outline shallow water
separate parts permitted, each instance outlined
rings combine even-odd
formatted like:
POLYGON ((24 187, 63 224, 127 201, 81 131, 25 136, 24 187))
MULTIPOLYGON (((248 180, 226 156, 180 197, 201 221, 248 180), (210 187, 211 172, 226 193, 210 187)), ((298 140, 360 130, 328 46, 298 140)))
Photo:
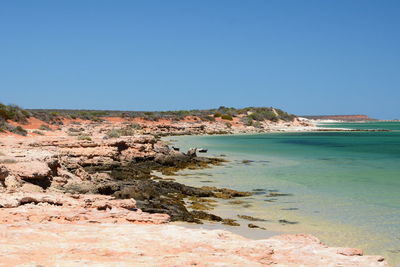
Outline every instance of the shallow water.
POLYGON ((209 185, 226 187, 250 191, 258 188, 257 195, 244 199, 245 203, 237 204, 230 204, 226 201, 216 208, 215 213, 234 218, 238 215, 249 215, 268 220, 263 222, 252 222, 239 220, 243 225, 241 231, 247 230, 246 223, 253 223, 266 228, 268 231, 256 231, 256 237, 264 238, 272 233, 290 233, 305 232, 313 234, 331 246, 361 247, 369 254, 385 255, 393 264, 400 264, 400 122, 366 123, 336 124, 331 127, 346 127, 364 129, 389 129, 395 131, 387 132, 319 132, 297 133, 279 133, 252 135, 218 136, 189 136, 168 138, 184 150, 190 147, 205 147, 209 149, 208 155, 218 156, 224 154, 229 162, 221 166, 203 170, 184 171, 185 176, 180 176, 179 181, 198 186, 209 185), (277 191, 288 195, 283 196, 268 196, 277 191), (284 224, 278 222, 283 219, 295 224, 284 224))

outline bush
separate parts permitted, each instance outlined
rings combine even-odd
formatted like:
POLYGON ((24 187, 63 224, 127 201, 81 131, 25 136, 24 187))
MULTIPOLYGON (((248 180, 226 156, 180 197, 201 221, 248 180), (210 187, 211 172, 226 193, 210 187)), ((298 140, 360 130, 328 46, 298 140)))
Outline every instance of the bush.
POLYGON ((4 120, 0 120, 0 132, 6 132, 6 131, 14 133, 20 135, 25 136, 27 135, 27 131, 23 128, 21 126, 17 126, 17 127, 11 125, 5 121, 4 120))
POLYGON ((19 107, 15 105, 5 105, 0 103, 0 118, 4 120, 11 120, 22 123, 26 123, 28 118, 30 117, 30 113, 28 111, 24 110, 19 107))
POLYGON ((128 124, 126 127, 126 128, 130 128, 135 130, 139 130, 143 128, 142 127, 140 124, 134 123, 130 123, 132 124, 128 124))
POLYGON ((133 136, 136 134, 136 130, 141 129, 142 129, 141 125, 134 123, 132 124, 130 124, 123 128, 114 128, 110 130, 106 133, 106 137, 109 138, 118 138, 122 136, 133 136))
POLYGON ((67 135, 68 133, 68 136, 78 136, 81 134, 78 132, 72 132, 68 131, 67 135))
POLYGON ((110 130, 106 133, 106 137, 109 138, 119 138, 121 135, 120 131, 117 129, 112 129, 110 130))
POLYGON ((49 124, 59 125, 63 125, 62 118, 55 114, 58 114, 54 112, 41 111, 43 110, 35 111, 37 110, 33 111, 32 112, 32 116, 49 124))
POLYGON ((246 126, 252 126, 253 124, 253 119, 249 117, 245 117, 241 118, 242 123, 246 126))
POLYGON ((85 130, 82 128, 72 128, 72 127, 67 130, 70 132, 81 132, 85 130))
POLYGON ((18 127, 14 127, 10 129, 10 132, 20 135, 25 136, 27 135, 27 131, 23 128, 20 126, 16 126, 18 127))
POLYGON ((221 117, 221 119, 225 120, 229 120, 232 121, 233 119, 231 115, 227 114, 223 114, 221 117))
POLYGON ((31 133, 34 133, 40 135, 44 135, 44 133, 38 130, 35 130, 31 133))
POLYGON ((52 131, 52 130, 48 125, 42 124, 39 128, 39 130, 48 131, 52 131))
POLYGON ((90 141, 92 140, 90 136, 84 135, 79 135, 77 139, 79 140, 83 140, 90 141))
POLYGON ((256 120, 253 124, 254 127, 258 128, 262 128, 262 126, 261 122, 257 121, 256 120))
POLYGON ((214 114, 214 118, 217 118, 222 116, 222 114, 218 112, 217 112, 215 113, 214 114))
POLYGON ((200 120, 203 121, 215 121, 215 117, 214 117, 207 115, 203 115, 199 116, 200 120))

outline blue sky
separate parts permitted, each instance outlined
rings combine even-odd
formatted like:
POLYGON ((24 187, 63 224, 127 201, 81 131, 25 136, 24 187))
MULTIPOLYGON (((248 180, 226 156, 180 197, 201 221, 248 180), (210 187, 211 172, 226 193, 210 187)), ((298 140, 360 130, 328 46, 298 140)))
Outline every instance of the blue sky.
POLYGON ((0 102, 17 104, 26 108, 50 108, 144 110, 167 110, 208 108, 222 106, 274 106, 296 114, 367 114, 373 117, 387 119, 400 118, 400 0, 338 0, 316 1, 292 0, 261 0, 141 1, 103 0, 16 1, 0 1, 0 102))

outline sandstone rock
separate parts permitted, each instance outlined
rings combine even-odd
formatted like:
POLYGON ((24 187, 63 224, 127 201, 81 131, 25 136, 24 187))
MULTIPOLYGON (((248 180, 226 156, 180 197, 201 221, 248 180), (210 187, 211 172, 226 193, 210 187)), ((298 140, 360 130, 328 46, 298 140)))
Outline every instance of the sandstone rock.
POLYGON ((216 230, 190 229, 174 225, 168 225, 128 224, 116 224, 76 223, 67 221, 61 226, 53 221, 42 223, 31 222, 28 226, 11 227, 5 224, 0 224, 0 230, 3 234, 0 250, 2 257, 2 262, 5 266, 46 265, 75 266, 79 265, 100 266, 174 266, 178 267, 191 266, 317 266, 375 267, 387 266, 386 261, 379 262, 375 256, 345 256, 334 253, 329 248, 310 241, 305 243, 295 241, 301 238, 295 236, 285 241, 278 241, 274 238, 263 240, 249 240, 226 231, 216 230))
POLYGON ((25 183, 21 186, 20 190, 23 192, 32 193, 39 193, 44 191, 43 188, 37 185, 36 185, 29 183, 25 183))
POLYGON ((85 180, 91 180, 91 178, 89 174, 81 167, 77 168, 75 171, 75 175, 79 177, 80 179, 85 180))
POLYGON ((11 164, 7 164, 7 167, 10 173, 17 176, 21 177, 23 179, 37 179, 50 176, 51 174, 51 170, 48 165, 44 162, 35 161, 32 161, 28 162, 19 162, 11 164))
POLYGON ((13 175, 10 175, 6 177, 4 181, 4 185, 6 186, 7 190, 16 190, 21 187, 22 183, 22 181, 18 178, 13 175))
POLYGON ((49 221, 61 223, 86 222, 123 223, 133 222, 134 223, 164 223, 169 220, 169 216, 165 214, 149 214, 137 209, 135 200, 129 199, 119 200, 109 196, 95 195, 71 195, 56 193, 27 193, 19 192, 8 194, 0 194, 0 223, 13 222, 38 222, 49 221))
POLYGON ((339 248, 337 251, 337 253, 342 255, 349 256, 361 256, 363 255, 363 251, 361 249, 351 248, 339 248))
POLYGON ((74 193, 84 194, 89 193, 96 193, 97 191, 97 186, 89 181, 68 181, 63 187, 63 189, 65 192, 74 193))
POLYGON ((65 155, 71 157, 85 157, 92 158, 96 156, 109 157, 114 157, 118 154, 118 149, 115 147, 105 147, 99 146, 101 147, 95 147, 75 148, 69 148, 61 149, 60 151, 61 155, 65 155))

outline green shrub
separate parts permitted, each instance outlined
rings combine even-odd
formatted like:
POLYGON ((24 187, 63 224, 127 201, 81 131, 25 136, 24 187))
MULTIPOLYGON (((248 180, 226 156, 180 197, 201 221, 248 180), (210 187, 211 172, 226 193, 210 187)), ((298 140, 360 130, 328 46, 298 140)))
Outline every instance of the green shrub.
POLYGON ((28 111, 24 110, 19 107, 15 105, 5 105, 0 103, 0 118, 4 120, 11 120, 22 123, 26 123, 28 118, 30 117, 30 113, 28 111))
POLYGON ((141 125, 134 123, 135 124, 130 124, 126 126, 123 128, 114 128, 110 130, 106 133, 106 137, 109 138, 118 138, 122 136, 133 136, 135 135, 137 130, 140 129, 142 129, 141 125))
POLYGON ((68 136, 78 136, 81 134, 78 132, 72 132, 68 131, 67 135, 68 133, 68 136))
POLYGON ((221 117, 221 119, 226 120, 228 120, 232 121, 233 119, 233 118, 231 115, 227 114, 223 114, 221 117))
POLYGON ((83 140, 90 141, 92 140, 90 136, 86 135, 79 135, 77 139, 79 140, 83 140))
POLYGON ((48 131, 52 131, 52 130, 48 125, 42 124, 39 128, 39 130, 48 131))
POLYGON ((136 123, 130 123, 132 124, 128 124, 126 127, 126 128, 130 128, 135 130, 139 130, 143 128, 142 127, 140 124, 136 123))
POLYGON ((106 133, 106 137, 109 138, 119 138, 121 135, 120 131, 117 129, 112 129, 110 130, 106 133))
POLYGON ((253 124, 253 119, 249 117, 242 117, 241 119, 242 123, 246 126, 252 126, 253 124))
POLYGON ((11 127, 9 131, 16 134, 20 135, 25 136, 27 135, 27 131, 22 127, 20 126, 16 126, 18 127, 11 127))
POLYGON ((215 121, 215 117, 214 117, 207 115, 201 115, 203 116, 199 116, 200 120, 205 121, 215 121))
POLYGON ((70 132, 81 132, 85 130, 82 128, 72 128, 72 127, 67 130, 70 132))
POLYGON ((256 120, 253 124, 254 127, 258 128, 262 128, 262 126, 261 122, 257 121, 256 120))
POLYGON ((218 112, 217 112, 215 113, 214 114, 214 118, 217 118, 222 116, 222 114, 218 112))
POLYGON ((40 135, 44 135, 44 133, 38 130, 35 130, 31 133, 34 133, 40 135))

